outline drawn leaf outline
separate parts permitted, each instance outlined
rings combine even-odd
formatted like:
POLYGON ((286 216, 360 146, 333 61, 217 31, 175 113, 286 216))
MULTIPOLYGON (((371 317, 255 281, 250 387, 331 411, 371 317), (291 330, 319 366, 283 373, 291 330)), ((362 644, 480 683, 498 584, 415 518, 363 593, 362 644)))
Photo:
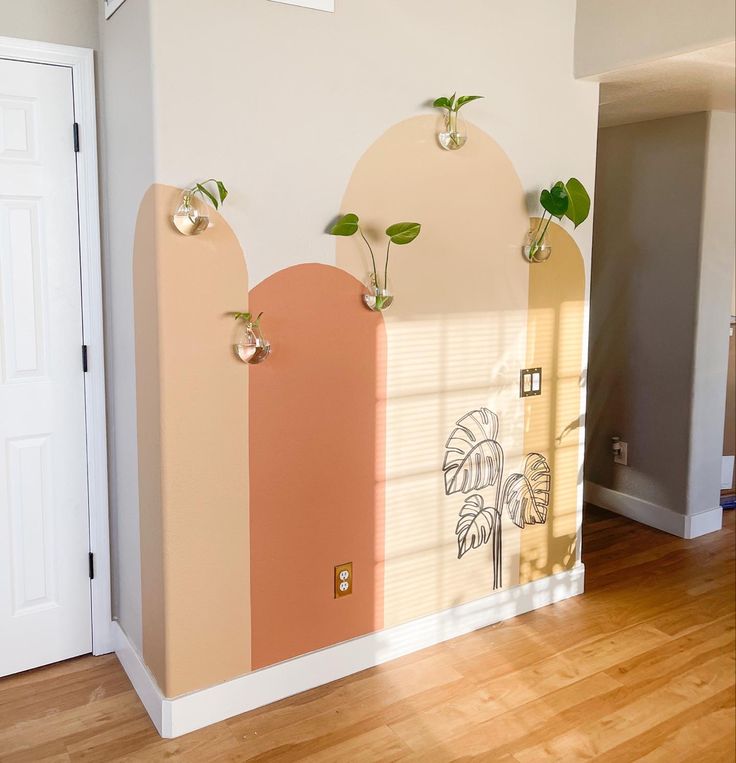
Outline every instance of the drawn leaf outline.
POLYGON ((475 494, 466 498, 463 506, 460 512, 456 530, 458 545, 458 559, 461 559, 468 550, 481 547, 493 537, 494 530, 498 528, 501 518, 499 511, 495 508, 490 506, 486 507, 481 495, 475 494))
POLYGON ((466 414, 458 420, 446 443, 446 451, 443 466, 446 494, 450 495, 459 492, 468 493, 486 488, 497 484, 501 477, 503 469, 503 452, 496 439, 498 432, 498 416, 488 408, 480 408, 466 414))
POLYGON ((523 529, 527 524, 542 524, 546 522, 550 498, 551 472, 549 465, 545 457, 538 453, 530 453, 526 457, 522 474, 516 473, 512 474, 508 477, 504 486, 501 507, 507 510, 512 521, 519 527, 523 529))

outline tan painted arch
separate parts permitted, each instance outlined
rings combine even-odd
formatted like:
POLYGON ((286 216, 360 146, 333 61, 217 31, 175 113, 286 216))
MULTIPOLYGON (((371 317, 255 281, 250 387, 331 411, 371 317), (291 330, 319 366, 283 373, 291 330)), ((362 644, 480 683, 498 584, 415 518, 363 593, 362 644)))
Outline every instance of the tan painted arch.
POLYGON ((232 230, 217 212, 209 210, 213 226, 200 236, 184 237, 174 229, 169 219, 181 193, 178 189, 156 184, 147 191, 140 204, 133 255, 136 351, 136 372, 143 626, 143 657, 166 696, 174 696, 226 680, 250 670, 250 642, 248 482, 248 369, 232 353, 233 319, 229 312, 247 308, 248 282, 243 252, 232 230))

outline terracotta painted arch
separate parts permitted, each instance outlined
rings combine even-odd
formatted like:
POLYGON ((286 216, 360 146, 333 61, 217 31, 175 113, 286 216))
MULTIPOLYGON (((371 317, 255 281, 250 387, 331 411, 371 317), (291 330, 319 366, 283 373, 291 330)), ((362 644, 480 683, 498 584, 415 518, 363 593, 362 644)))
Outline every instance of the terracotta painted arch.
POLYGON ((250 368, 250 485, 252 665, 255 669, 383 628, 383 445, 384 329, 382 317, 365 309, 360 298, 364 289, 354 277, 333 266, 306 264, 284 269, 257 285, 250 293, 250 311, 263 313, 262 326, 274 349, 268 361, 250 368), (334 566, 346 562, 353 562, 355 592, 349 597, 334 599, 334 566))

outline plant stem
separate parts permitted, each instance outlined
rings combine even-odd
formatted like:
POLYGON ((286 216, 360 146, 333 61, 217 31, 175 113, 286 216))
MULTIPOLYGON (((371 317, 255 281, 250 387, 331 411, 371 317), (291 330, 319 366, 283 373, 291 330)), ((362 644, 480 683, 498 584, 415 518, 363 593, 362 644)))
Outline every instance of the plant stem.
POLYGON ((391 240, 389 239, 387 247, 384 274, 384 289, 388 289, 387 273, 388 271, 389 257, 391 240))
POLYGON ((375 283, 376 288, 380 288, 380 284, 378 280, 375 257, 374 253, 370 244, 367 239, 363 233, 361 228, 358 225, 358 231, 364 241, 368 247, 371 256, 373 267, 373 272, 375 283))

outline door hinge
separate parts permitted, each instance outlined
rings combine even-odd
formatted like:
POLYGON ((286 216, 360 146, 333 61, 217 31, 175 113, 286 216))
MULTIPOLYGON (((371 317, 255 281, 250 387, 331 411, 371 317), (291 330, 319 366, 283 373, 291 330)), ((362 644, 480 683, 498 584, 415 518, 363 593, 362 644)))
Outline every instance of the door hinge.
POLYGON ((82 347, 82 358, 83 372, 87 373, 88 369, 88 357, 87 346, 85 343, 82 347))
POLYGON ((79 133, 79 124, 75 122, 73 125, 73 130, 74 152, 80 152, 79 133))
POLYGON ((94 573, 94 554, 90 551, 88 555, 89 573, 89 578, 93 580, 95 576, 94 573))

